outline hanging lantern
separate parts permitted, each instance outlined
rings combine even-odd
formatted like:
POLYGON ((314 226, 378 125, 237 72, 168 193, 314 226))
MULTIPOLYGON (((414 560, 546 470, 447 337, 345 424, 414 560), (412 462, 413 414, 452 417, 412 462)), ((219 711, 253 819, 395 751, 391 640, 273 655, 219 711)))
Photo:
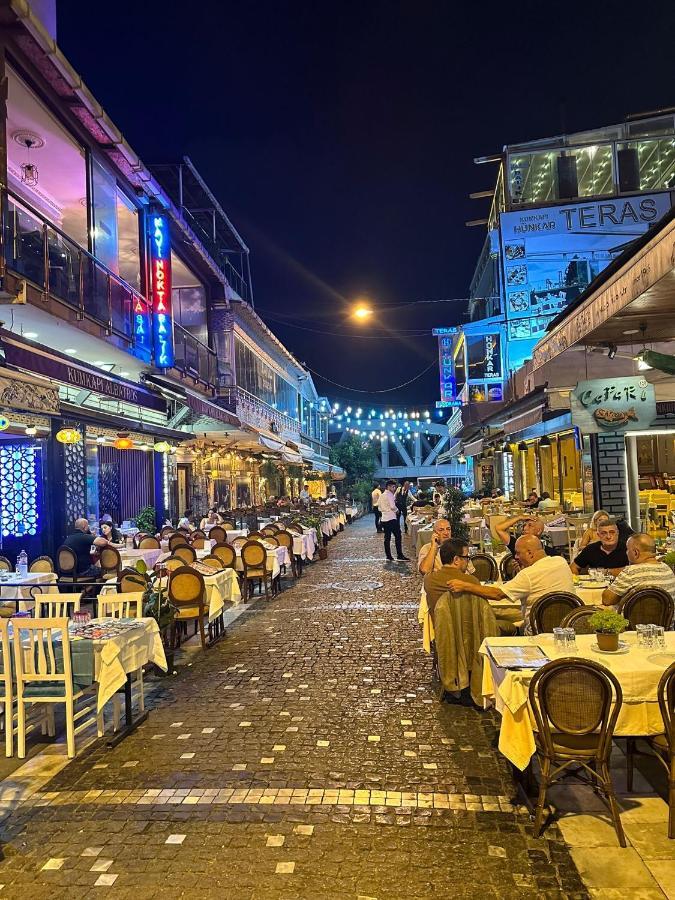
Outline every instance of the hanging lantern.
POLYGON ((153 451, 160 453, 166 453, 170 452, 171 446, 167 441, 159 441, 153 445, 153 451))
POLYGON ((63 444, 78 444, 82 439, 82 435, 80 431, 75 428, 63 428, 58 431, 55 436, 57 441, 63 444))
POLYGON ((128 436, 128 433, 119 433, 116 440, 112 443, 114 447, 119 450, 128 450, 133 448, 134 444, 133 440, 128 436))
POLYGON ((10 425, 9 419, 5 415, 0 415, 0 431, 4 431, 8 429, 10 425))

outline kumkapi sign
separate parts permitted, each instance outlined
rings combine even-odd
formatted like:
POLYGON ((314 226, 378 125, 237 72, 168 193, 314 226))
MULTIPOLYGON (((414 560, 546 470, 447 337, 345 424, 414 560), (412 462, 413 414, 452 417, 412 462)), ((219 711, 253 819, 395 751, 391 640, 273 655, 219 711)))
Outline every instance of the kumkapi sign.
POLYGON ((609 379, 599 379, 579 382, 570 395, 570 407, 573 424, 585 434, 642 430, 650 427, 656 417, 656 403, 654 386, 640 376, 609 379))

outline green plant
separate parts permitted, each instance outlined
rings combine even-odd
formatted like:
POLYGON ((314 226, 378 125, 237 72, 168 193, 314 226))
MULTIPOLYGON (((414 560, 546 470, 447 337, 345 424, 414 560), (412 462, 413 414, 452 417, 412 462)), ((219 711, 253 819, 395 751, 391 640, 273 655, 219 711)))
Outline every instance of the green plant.
POLYGON ((345 487, 351 487, 359 481, 371 481, 377 465, 376 457, 372 448, 368 443, 360 440, 353 435, 345 440, 332 446, 330 450, 330 462, 344 469, 346 473, 345 487))
POLYGON ((469 527, 464 521, 464 515, 463 508, 467 498, 465 494, 459 489, 452 487, 448 487, 444 496, 443 503, 446 518, 450 521, 452 537, 458 539, 467 540, 469 536, 469 527))
POLYGON ((589 624, 597 633, 606 634, 621 634, 628 626, 630 622, 621 615, 611 610, 595 612, 589 619, 589 624))
POLYGON ((353 499, 367 508, 370 501, 372 490, 372 481, 360 480, 352 485, 350 489, 353 499))
POLYGON ((149 582, 143 596, 143 615, 147 617, 151 617, 156 620, 160 629, 165 628, 170 625, 174 618, 175 609, 169 600, 167 588, 162 586, 160 577, 154 577, 149 582))
POLYGON ((137 528, 142 532, 146 532, 151 534, 156 531, 156 509, 152 506, 146 506, 136 515, 135 519, 137 528))
POLYGON ((662 560, 668 566, 675 571, 675 551, 670 551, 665 554, 662 560))

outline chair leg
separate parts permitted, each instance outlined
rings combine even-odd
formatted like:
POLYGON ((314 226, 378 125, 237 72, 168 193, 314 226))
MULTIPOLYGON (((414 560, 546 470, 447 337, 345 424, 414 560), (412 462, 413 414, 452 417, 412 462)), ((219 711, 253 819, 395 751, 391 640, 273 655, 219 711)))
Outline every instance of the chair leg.
POLYGON ((633 792, 633 771, 635 747, 635 739, 628 737, 626 745, 626 786, 627 792, 633 792))
POLYGON ((74 758, 75 754, 74 718, 74 711, 73 700, 65 703, 66 726, 67 742, 67 754, 69 758, 74 758))
POLYGON ((12 703, 5 702, 4 707, 4 721, 5 733, 6 757, 11 757, 13 754, 13 716, 12 703))
POLYGON ((121 698, 119 694, 115 694, 113 697, 113 731, 116 732, 120 729, 121 716, 121 698))
POLYGON ((199 624, 199 628, 201 640, 202 649, 205 650, 207 649, 204 626, 203 617, 199 616, 198 622, 199 624))
POLYGON ((622 848, 626 848, 626 841, 621 821, 615 794, 608 766, 604 763, 599 762, 596 768, 607 798, 613 822, 617 835, 619 843, 622 848))
POLYGON ((21 700, 17 700, 17 743, 18 757, 21 759, 25 758, 26 728, 26 714, 25 705, 21 700))
POLYGON ((534 826, 534 838, 539 837, 543 826, 543 816, 550 771, 550 761, 545 757, 540 760, 541 766, 541 781, 539 787, 539 791, 534 826))
POLYGON ((137 682, 139 689, 139 710, 141 714, 145 711, 144 694, 144 676, 143 669, 141 666, 137 671, 137 682))

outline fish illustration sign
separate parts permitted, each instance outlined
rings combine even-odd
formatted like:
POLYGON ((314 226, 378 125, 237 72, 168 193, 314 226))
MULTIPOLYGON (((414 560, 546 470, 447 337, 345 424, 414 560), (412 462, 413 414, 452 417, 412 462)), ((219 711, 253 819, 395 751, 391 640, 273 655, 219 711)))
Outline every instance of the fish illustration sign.
POLYGON ((573 424, 586 434, 593 433, 620 432, 639 430, 651 427, 656 415, 656 404, 654 386, 641 377, 622 377, 613 379, 602 379, 579 382, 570 395, 570 406, 573 424))

